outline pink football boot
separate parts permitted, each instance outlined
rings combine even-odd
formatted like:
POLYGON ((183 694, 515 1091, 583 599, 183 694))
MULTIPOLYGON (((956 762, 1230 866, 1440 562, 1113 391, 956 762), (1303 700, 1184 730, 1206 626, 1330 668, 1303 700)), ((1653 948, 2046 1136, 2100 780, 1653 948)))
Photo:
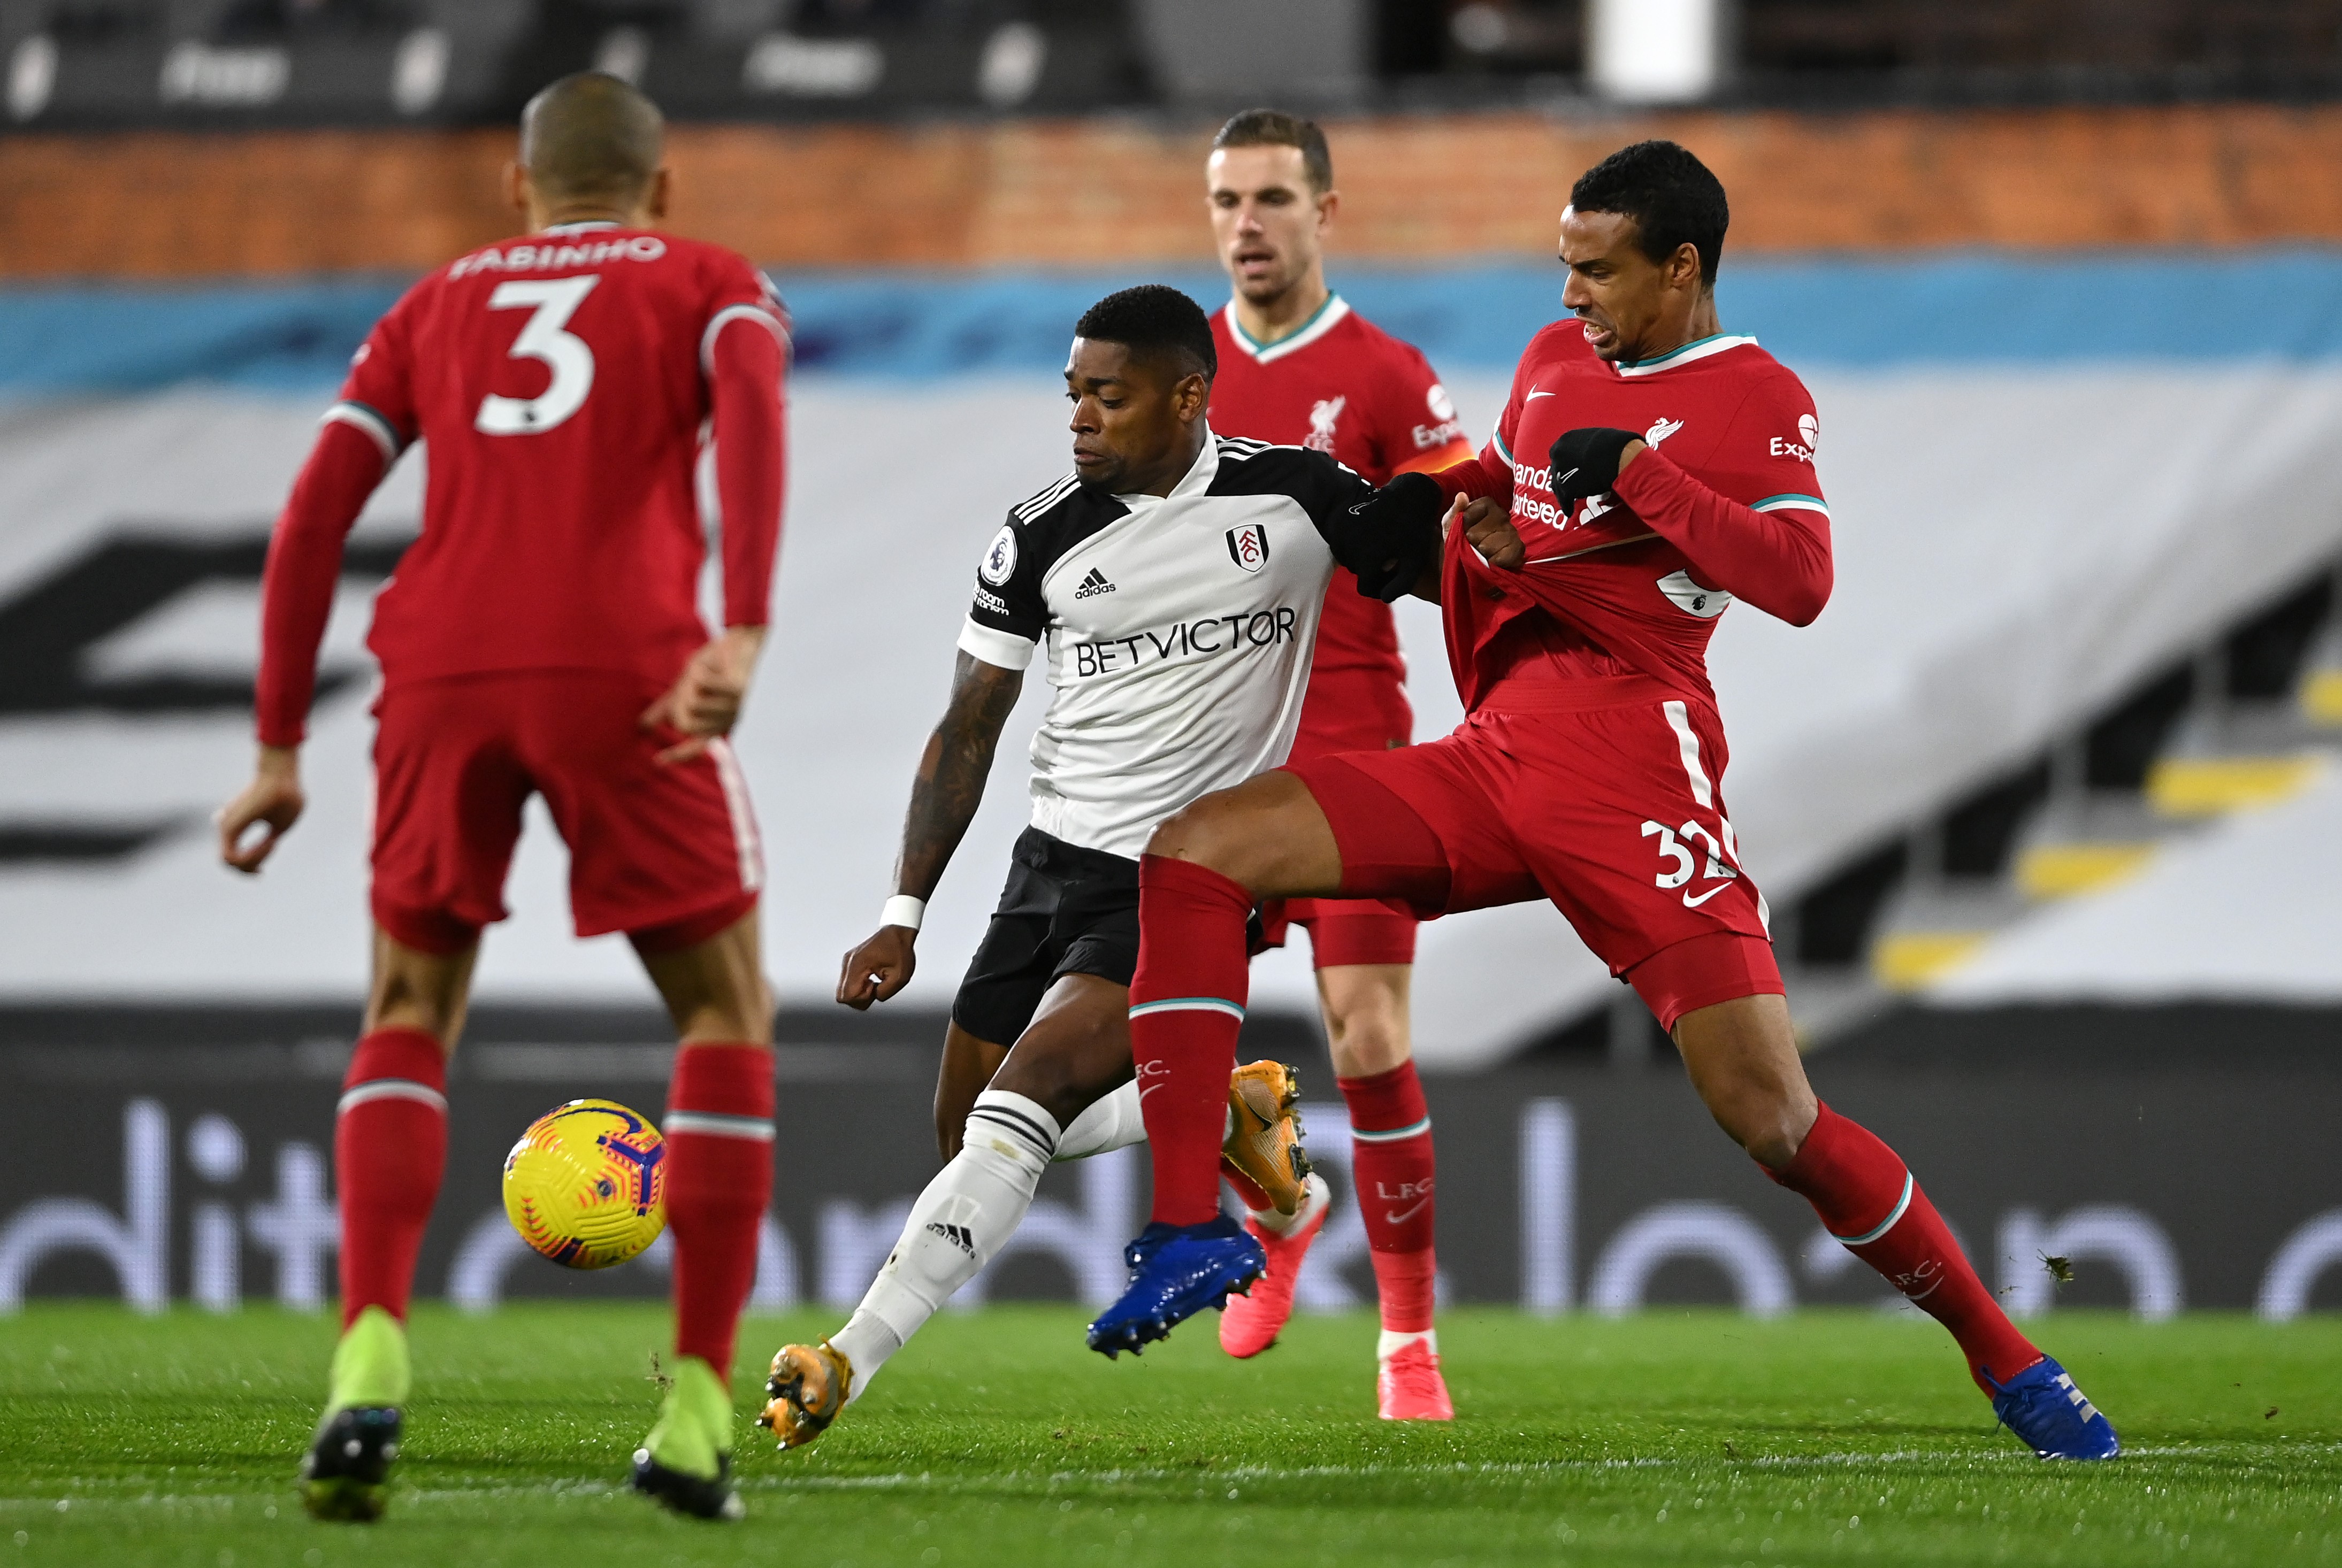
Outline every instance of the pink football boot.
POLYGON ((1377 1385, 1379 1413, 1383 1420, 1454 1420, 1454 1409, 1439 1369, 1439 1359, 1427 1338, 1413 1338, 1380 1361, 1377 1385))
POLYGON ((1245 1226, 1266 1251, 1267 1271, 1246 1295, 1230 1295, 1221 1315, 1219 1336, 1223 1351, 1236 1358, 1250 1358, 1274 1345, 1293 1312, 1295 1282, 1309 1247, 1323 1228, 1330 1210, 1330 1192, 1323 1177, 1311 1174, 1306 1180, 1306 1197, 1292 1223, 1284 1234, 1263 1224, 1257 1217, 1248 1215, 1245 1226))

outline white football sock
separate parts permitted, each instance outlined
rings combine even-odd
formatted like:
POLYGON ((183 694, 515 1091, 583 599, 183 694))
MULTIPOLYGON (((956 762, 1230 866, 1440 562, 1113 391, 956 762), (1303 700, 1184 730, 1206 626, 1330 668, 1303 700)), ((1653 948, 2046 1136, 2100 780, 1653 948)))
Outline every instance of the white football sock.
POLYGON ((1407 1333, 1383 1330, 1377 1340, 1377 1360, 1386 1361, 1408 1344, 1420 1342, 1434 1357, 1439 1354, 1436 1330, 1407 1333))
POLYGON ((1053 1158, 1058 1161, 1083 1159, 1146 1141, 1147 1134, 1141 1111, 1138 1086, 1135 1078, 1088 1106, 1065 1130, 1053 1158))
POLYGON ((846 1325, 831 1336, 827 1342, 847 1358, 853 1374, 847 1395, 848 1403, 860 1393, 878 1367, 901 1348, 904 1341, 887 1323, 865 1304, 856 1308, 846 1325))
POLYGON ((1261 1210, 1246 1209, 1249 1219, 1263 1229, 1278 1235, 1288 1235, 1316 1218, 1330 1203, 1330 1188, 1323 1177, 1313 1171, 1306 1180, 1304 1201, 1291 1215, 1286 1215, 1272 1208, 1261 1210))
POLYGON ((858 1397, 878 1369, 1011 1237, 1026 1213, 1060 1134, 1055 1119, 1036 1103, 1013 1093, 987 1090, 979 1094, 967 1123, 962 1151, 932 1180, 915 1203, 897 1243, 846 1326, 830 1341, 852 1363, 854 1376, 847 1398, 858 1397))
MULTIPOLYGON (((1134 1078, 1086 1109, 1064 1130, 1053 1159, 1062 1162, 1086 1158, 1146 1141, 1147 1134, 1143 1119, 1138 1084, 1134 1078)), ((1232 1110, 1224 1115, 1224 1140, 1234 1133, 1234 1117, 1232 1110)))

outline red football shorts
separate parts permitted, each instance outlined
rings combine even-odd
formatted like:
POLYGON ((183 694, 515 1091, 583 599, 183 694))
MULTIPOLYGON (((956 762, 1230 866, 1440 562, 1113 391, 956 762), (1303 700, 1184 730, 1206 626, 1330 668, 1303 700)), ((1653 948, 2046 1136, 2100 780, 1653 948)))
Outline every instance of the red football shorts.
MULTIPOLYGON (((1262 936, 1266 946, 1284 947, 1291 926, 1302 926, 1309 932, 1313 968, 1317 970, 1355 965, 1411 965, 1415 960, 1417 920, 1407 905, 1398 900, 1296 898, 1265 902, 1261 911, 1262 936)), ((1295 761, 1348 752, 1388 749, 1406 745, 1413 720, 1402 684, 1384 670, 1313 670, 1299 731, 1290 754, 1295 761)))
POLYGON ((1423 917, 1546 897, 1558 908, 1589 947, 1643 996, 1666 1028, 1689 1011, 1746 995, 1783 993, 1760 894, 1740 864, 1719 787, 1727 754, 1713 707, 1637 677, 1536 694, 1507 693, 1506 712, 1477 711, 1451 736, 1396 750, 1350 753, 1288 764, 1325 811, 1343 857, 1345 894, 1398 899, 1423 917))
POLYGON ((662 688, 632 675, 596 672, 548 671, 426 680, 389 686, 377 701, 371 901, 375 920, 400 944, 428 953, 455 953, 475 942, 482 926, 506 918, 502 892, 529 795, 541 794, 571 854, 570 895, 575 931, 582 937, 625 930, 645 952, 673 951, 715 935, 753 909, 763 880, 762 853, 746 784, 728 745, 719 739, 698 759, 663 766, 656 754, 682 738, 671 730, 645 731, 637 720, 662 688))

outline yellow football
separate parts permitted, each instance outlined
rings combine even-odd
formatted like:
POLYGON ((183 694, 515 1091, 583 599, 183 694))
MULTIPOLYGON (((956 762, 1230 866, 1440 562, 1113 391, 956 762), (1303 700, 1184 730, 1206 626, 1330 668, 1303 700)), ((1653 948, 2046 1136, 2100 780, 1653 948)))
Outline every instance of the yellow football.
POLYGON ((666 1225, 664 1142, 659 1131, 646 1118, 616 1102, 581 1098, 563 1104, 535 1122, 509 1152, 503 1168, 503 1197, 510 1223, 535 1251, 565 1266, 586 1270, 606 1268, 636 1257, 657 1239, 666 1225))

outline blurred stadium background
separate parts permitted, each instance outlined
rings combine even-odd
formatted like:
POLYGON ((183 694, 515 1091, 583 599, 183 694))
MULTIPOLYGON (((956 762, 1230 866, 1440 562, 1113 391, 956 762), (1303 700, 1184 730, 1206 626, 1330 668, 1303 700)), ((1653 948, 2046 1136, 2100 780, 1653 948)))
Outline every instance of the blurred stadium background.
MULTIPOLYGON (((926 1095, 946 1005, 1023 815, 1021 750, 1044 692, 1029 690, 984 813, 932 913, 917 984, 869 1019, 827 1004, 837 957, 876 912, 916 751, 939 708, 970 566, 1003 509, 1066 468, 1055 373, 1079 308, 1127 282, 1171 280, 1217 304, 1199 175, 1217 118, 1262 99, 1326 118, 1345 200, 1332 281, 1366 315, 1424 347, 1483 440, 1526 336, 1560 311, 1551 236, 1570 180, 1608 149, 1650 134, 1680 138, 1717 169, 1734 200, 1721 309, 1806 377, 1820 403, 1840 585, 1810 631, 1738 613, 1715 644, 1741 842, 1770 899, 1817 1086, 1901 1146, 2017 1306, 2243 1307, 2279 1319, 2342 1300, 2342 18, 2327 0, 5 0, 0 35, 0 1079, 19 1123, 0 1201, 0 1311, 34 1293, 316 1304, 333 1277, 326 1130, 363 985, 367 602, 416 522, 419 461, 400 468, 355 538, 309 762, 312 814, 257 884, 217 867, 206 819, 246 770, 257 576, 271 518, 351 349, 408 280, 511 227, 496 184, 520 102, 553 75, 593 65, 637 80, 673 115, 678 227, 767 264, 797 318, 792 488, 774 639, 740 743, 775 863, 766 931, 782 1010, 785 1140, 757 1303, 855 1299, 933 1165, 926 1095)), ((1452 919, 1425 932, 1416 1027, 1439 1128, 1450 1293, 1549 1310, 1726 1300, 1762 1313, 1880 1292, 1709 1127, 1648 1017, 1544 906, 1452 919)), ((569 937, 559 847, 540 818, 486 953, 454 1110, 455 1161, 421 1283, 478 1307, 508 1293, 657 1291, 659 1258, 586 1282, 520 1255, 493 1192, 501 1150, 547 1104, 580 1094, 657 1102, 666 1029, 623 944, 569 937)), ((992 1293, 1111 1295, 1144 1165, 1129 1153, 1056 1174, 992 1293)), ((1296 1057, 1331 1100, 1304 958, 1263 960, 1251 1044, 1296 1057)), ((1421 736, 1456 717, 1433 611, 1406 616, 1421 736)), ((1354 1213, 1314 1253, 1305 1302, 1339 1306, 1368 1288, 1354 1213)), ((1326 1104, 1314 1147, 1339 1172, 1345 1116, 1326 1104)))

